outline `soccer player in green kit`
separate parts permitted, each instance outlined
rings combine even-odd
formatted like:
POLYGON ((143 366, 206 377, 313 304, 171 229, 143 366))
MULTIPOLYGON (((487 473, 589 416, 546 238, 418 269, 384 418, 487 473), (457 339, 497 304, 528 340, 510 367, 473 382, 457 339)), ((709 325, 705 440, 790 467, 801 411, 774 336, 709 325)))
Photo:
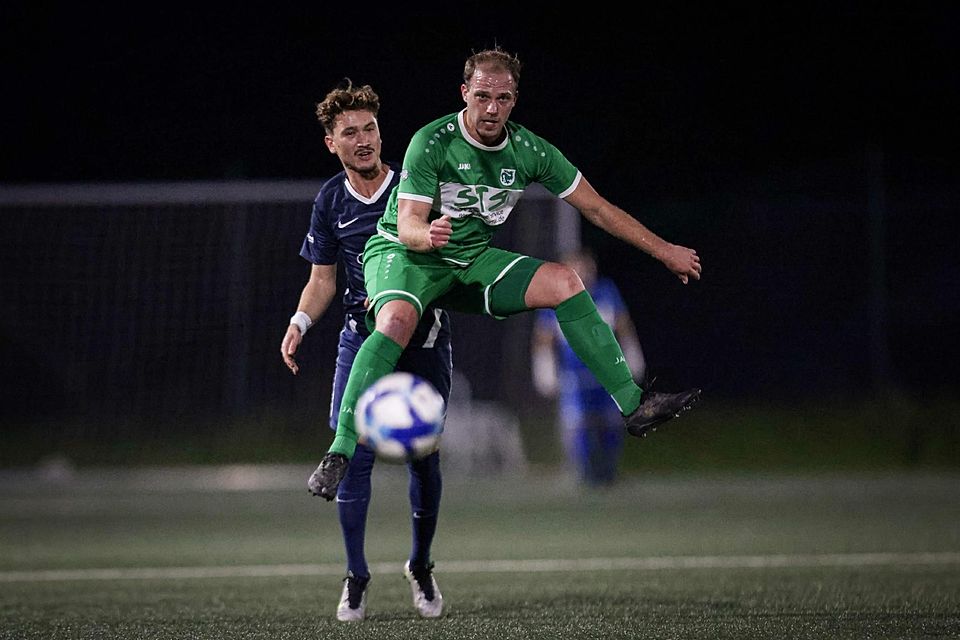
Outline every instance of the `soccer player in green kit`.
POLYGON ((569 267, 489 246, 496 227, 505 222, 528 184, 538 183, 579 210, 588 221, 659 260, 685 284, 701 276, 701 262, 695 250, 667 242, 599 194, 555 146, 509 119, 516 102, 521 65, 517 57, 497 47, 473 54, 466 60, 461 94, 467 108, 431 122, 415 134, 406 151, 399 185, 393 192, 375 234, 367 241, 364 252, 364 274, 369 303, 366 320, 372 331, 356 357, 343 398, 336 435, 325 457, 307 483, 311 493, 332 500, 357 443, 352 410, 360 394, 379 378, 393 370, 425 308, 442 296, 441 307, 500 318, 540 308, 553 308, 566 339, 618 405, 629 434, 642 438, 662 423, 690 408, 700 397, 700 388, 676 393, 652 392, 637 385, 611 328, 604 323, 578 275, 569 267))

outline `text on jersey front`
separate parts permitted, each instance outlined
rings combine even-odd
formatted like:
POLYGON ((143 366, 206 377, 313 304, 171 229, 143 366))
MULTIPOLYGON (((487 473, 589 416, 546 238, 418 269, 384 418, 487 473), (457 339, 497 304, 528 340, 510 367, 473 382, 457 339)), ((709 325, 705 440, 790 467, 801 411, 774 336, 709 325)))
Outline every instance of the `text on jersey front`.
POLYGON ((486 185, 467 185, 456 183, 442 183, 440 189, 441 213, 456 218, 475 216, 480 218, 487 224, 493 226, 502 224, 508 217, 522 195, 523 191, 514 189, 500 189, 486 185))

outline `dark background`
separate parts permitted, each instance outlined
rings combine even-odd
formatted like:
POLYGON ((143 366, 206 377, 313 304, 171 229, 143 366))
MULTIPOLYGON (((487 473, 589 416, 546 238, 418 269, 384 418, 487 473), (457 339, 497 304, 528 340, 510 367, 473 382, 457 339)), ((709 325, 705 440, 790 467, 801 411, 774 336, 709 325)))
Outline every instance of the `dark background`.
MULTIPOLYGON (((960 106, 958 12, 932 3, 882 11, 840 4, 792 9, 631 9, 630 16, 608 9, 566 11, 551 5, 523 8, 462 3, 418 7, 313 3, 305 5, 183 8, 172 5, 99 6, 6 4, 3 9, 2 187, 44 184, 286 179, 321 180, 341 167, 323 146, 314 106, 343 77, 372 84, 381 96, 384 157, 401 159, 409 135, 428 121, 458 109, 463 60, 472 52, 497 44, 519 55, 524 65, 514 119, 557 145, 601 193, 669 240, 698 249, 704 264, 704 280, 684 287, 656 262, 586 225, 582 237, 599 252, 601 268, 621 285, 637 322, 648 361, 664 386, 699 384, 716 399, 845 398, 899 393, 956 397, 960 382, 960 272, 956 257, 960 189, 956 126, 960 106)), ((11 398, 4 411, 22 415, 76 403, 98 385, 48 380, 78 336, 56 338, 59 316, 88 313, 76 303, 80 289, 38 309, 36 292, 92 281, 75 267, 85 259, 52 242, 32 250, 22 238, 47 228, 74 229, 51 213, 4 211, 4 381, 11 398), (49 279, 30 280, 46 266, 49 279)), ((307 274, 297 254, 310 211, 308 201, 289 212, 287 227, 271 227, 277 212, 259 212, 258 245, 243 274, 256 315, 242 332, 212 304, 166 311, 186 328, 157 329, 149 359, 158 361, 149 375, 165 399, 178 396, 156 380, 184 376, 172 354, 211 342, 195 330, 232 336, 223 353, 203 357, 215 363, 241 346, 258 354, 242 375, 268 367, 284 382, 231 391, 205 404, 182 390, 183 402, 170 401, 176 418, 197 404, 221 409, 241 398, 244 411, 261 396, 288 403, 296 394, 275 350, 307 274)), ((459 323, 457 367, 468 373, 495 359, 499 325, 459 323), (471 333, 487 348, 475 350, 471 333)), ((529 386, 512 373, 490 371, 471 380, 479 397, 504 398, 522 409, 529 386)), ((110 349, 133 304, 100 304, 94 350, 110 349)), ((156 224, 207 233, 183 207, 156 224)), ((100 290, 110 288, 111 268, 123 269, 124 259, 91 261, 100 290)), ((103 210, 85 210, 70 218, 78 236, 104 219, 103 210)), ((177 238, 178 264, 198 262, 199 249, 177 238)), ((128 241, 118 234, 70 244, 70 249, 128 241)), ((328 369, 329 345, 314 355, 316 368, 328 369)), ((145 334, 132 328, 119 336, 135 345, 145 334)), ((208 269, 196 277, 216 281, 224 272, 208 269)), ((143 278, 128 295, 144 296, 143 278)), ((226 210, 224 229, 236 227, 226 210)), ((94 420, 97 404, 83 410, 94 420)))
POLYGON ((684 194, 709 191, 730 179, 865 151, 873 143, 889 153, 925 157, 936 180, 952 179, 953 125, 958 105, 957 12, 922 3, 902 9, 853 9, 836 2, 830 8, 654 10, 636 8, 630 17, 605 9, 570 14, 553 8, 487 8, 471 4, 391 8, 305 4, 301 10, 263 6, 182 9, 175 5, 99 8, 6 4, 4 10, 4 181, 315 177, 339 168, 321 147, 322 135, 312 107, 342 76, 373 85, 383 97, 382 126, 388 151, 399 156, 409 135, 426 121, 461 107, 459 88, 463 59, 472 51, 498 44, 518 54, 525 65, 515 118, 556 143, 616 200, 625 202, 654 193, 684 194))

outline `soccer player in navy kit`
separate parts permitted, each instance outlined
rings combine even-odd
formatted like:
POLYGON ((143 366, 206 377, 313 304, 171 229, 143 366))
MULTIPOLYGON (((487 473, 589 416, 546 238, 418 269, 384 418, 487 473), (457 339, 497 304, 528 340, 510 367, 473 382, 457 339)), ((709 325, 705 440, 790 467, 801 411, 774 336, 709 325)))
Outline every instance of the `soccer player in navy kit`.
MULTIPOLYGON (((300 370, 295 355, 308 329, 327 309, 336 293, 338 263, 342 265, 348 282, 343 297, 345 320, 340 333, 329 420, 330 428, 336 428, 343 393, 355 356, 369 332, 364 321, 366 295, 363 276, 363 249, 368 238, 376 232, 376 224, 383 213, 391 191, 399 180, 399 168, 381 161, 381 140, 377 120, 380 99, 369 85, 355 87, 348 81, 344 87, 333 89, 317 107, 317 115, 326 132, 325 142, 330 152, 338 156, 344 170, 326 182, 315 199, 308 232, 299 254, 312 264, 310 275, 280 347, 283 359, 294 375, 300 370)), ((336 494, 347 559, 347 575, 336 615, 340 621, 358 621, 364 618, 370 575, 364 552, 365 525, 370 496, 374 452, 359 443, 336 494)), ((430 549, 435 532, 442 488, 439 451, 409 465, 413 537, 411 555, 403 570, 411 585, 415 606, 422 617, 440 617, 443 599, 431 572, 430 549)), ((423 316, 396 369, 415 373, 430 381, 448 402, 451 388, 452 358, 449 317, 441 309, 431 307, 423 316)))

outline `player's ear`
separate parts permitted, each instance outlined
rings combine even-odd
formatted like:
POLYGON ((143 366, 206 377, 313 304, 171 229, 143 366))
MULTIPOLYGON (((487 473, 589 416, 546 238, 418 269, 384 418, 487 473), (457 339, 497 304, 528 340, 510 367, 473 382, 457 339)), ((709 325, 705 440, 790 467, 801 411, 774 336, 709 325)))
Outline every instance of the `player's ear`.
POLYGON ((330 153, 336 154, 336 148, 332 136, 328 135, 324 136, 324 141, 330 153))
POLYGON ((469 90, 469 88, 466 84, 462 84, 461 87, 461 93, 463 101, 466 103, 469 90))

